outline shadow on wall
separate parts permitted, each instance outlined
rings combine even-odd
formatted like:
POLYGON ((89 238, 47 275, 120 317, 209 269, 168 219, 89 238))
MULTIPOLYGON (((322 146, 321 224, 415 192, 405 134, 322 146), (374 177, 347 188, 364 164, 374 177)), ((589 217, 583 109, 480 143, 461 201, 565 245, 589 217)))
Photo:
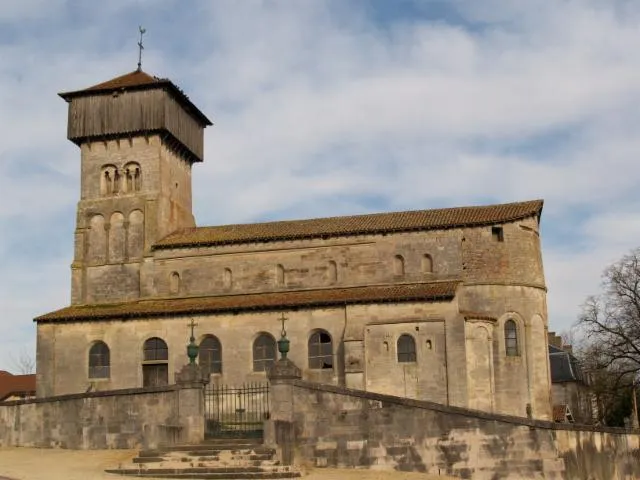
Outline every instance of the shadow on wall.
MULTIPOLYGON (((326 385, 322 385, 293 379, 288 385, 293 399, 289 422, 280 420, 284 412, 276 412, 272 428, 275 432, 266 440, 278 446, 280 452, 297 452, 298 461, 309 462, 318 467, 352 467, 424 472, 436 475, 443 474, 476 479, 523 479, 527 478, 608 480, 640 477, 640 431, 573 425, 562 425, 549 422, 489 413, 326 385)), ((280 395, 286 395, 280 382, 280 391, 273 390, 274 401, 280 395)))

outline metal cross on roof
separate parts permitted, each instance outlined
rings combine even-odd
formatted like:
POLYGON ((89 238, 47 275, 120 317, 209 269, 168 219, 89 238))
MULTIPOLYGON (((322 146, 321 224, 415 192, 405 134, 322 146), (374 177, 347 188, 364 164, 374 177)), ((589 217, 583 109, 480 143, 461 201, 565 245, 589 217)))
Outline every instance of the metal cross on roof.
POLYGON ((143 36, 146 32, 146 29, 141 26, 139 26, 140 39, 138 43, 139 49, 139 55, 138 66, 137 70, 141 72, 142 60, 142 50, 144 49, 142 41, 143 40, 143 36))

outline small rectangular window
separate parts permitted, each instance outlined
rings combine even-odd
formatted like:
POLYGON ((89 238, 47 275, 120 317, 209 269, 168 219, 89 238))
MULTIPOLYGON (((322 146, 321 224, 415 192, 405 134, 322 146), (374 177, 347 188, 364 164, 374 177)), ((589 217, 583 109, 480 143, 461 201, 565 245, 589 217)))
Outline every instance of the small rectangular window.
POLYGON ((504 237, 503 228, 501 227, 492 227, 491 230, 493 239, 499 242, 503 242, 504 241, 504 237))

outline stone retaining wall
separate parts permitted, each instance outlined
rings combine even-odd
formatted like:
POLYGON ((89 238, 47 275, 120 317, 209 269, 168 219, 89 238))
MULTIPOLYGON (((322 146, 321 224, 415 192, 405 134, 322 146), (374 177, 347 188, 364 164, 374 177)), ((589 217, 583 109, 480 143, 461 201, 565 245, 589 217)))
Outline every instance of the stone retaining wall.
POLYGON ((173 386, 106 391, 0 403, 0 446, 55 447, 74 449, 154 448, 160 445, 169 445, 181 442, 202 440, 204 433, 203 393, 202 388, 184 388, 173 386))
POLYGON ((352 467, 417 471, 478 479, 523 479, 530 478, 606 480, 640 478, 640 433, 616 429, 569 425, 487 413, 426 402, 295 380, 272 386, 272 399, 276 407, 272 413, 272 436, 267 440, 277 444, 283 458, 296 456, 297 461, 309 462, 318 467, 352 467))

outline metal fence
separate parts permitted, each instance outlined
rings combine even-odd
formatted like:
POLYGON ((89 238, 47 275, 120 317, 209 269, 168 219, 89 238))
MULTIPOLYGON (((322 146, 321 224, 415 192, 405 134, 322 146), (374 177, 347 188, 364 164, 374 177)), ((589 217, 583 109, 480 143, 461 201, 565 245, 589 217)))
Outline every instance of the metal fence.
POLYGON ((251 437, 263 435, 264 421, 269 418, 269 384, 251 383, 236 387, 231 387, 223 385, 208 385, 205 390, 205 414, 206 436, 210 438, 223 437, 251 437))

